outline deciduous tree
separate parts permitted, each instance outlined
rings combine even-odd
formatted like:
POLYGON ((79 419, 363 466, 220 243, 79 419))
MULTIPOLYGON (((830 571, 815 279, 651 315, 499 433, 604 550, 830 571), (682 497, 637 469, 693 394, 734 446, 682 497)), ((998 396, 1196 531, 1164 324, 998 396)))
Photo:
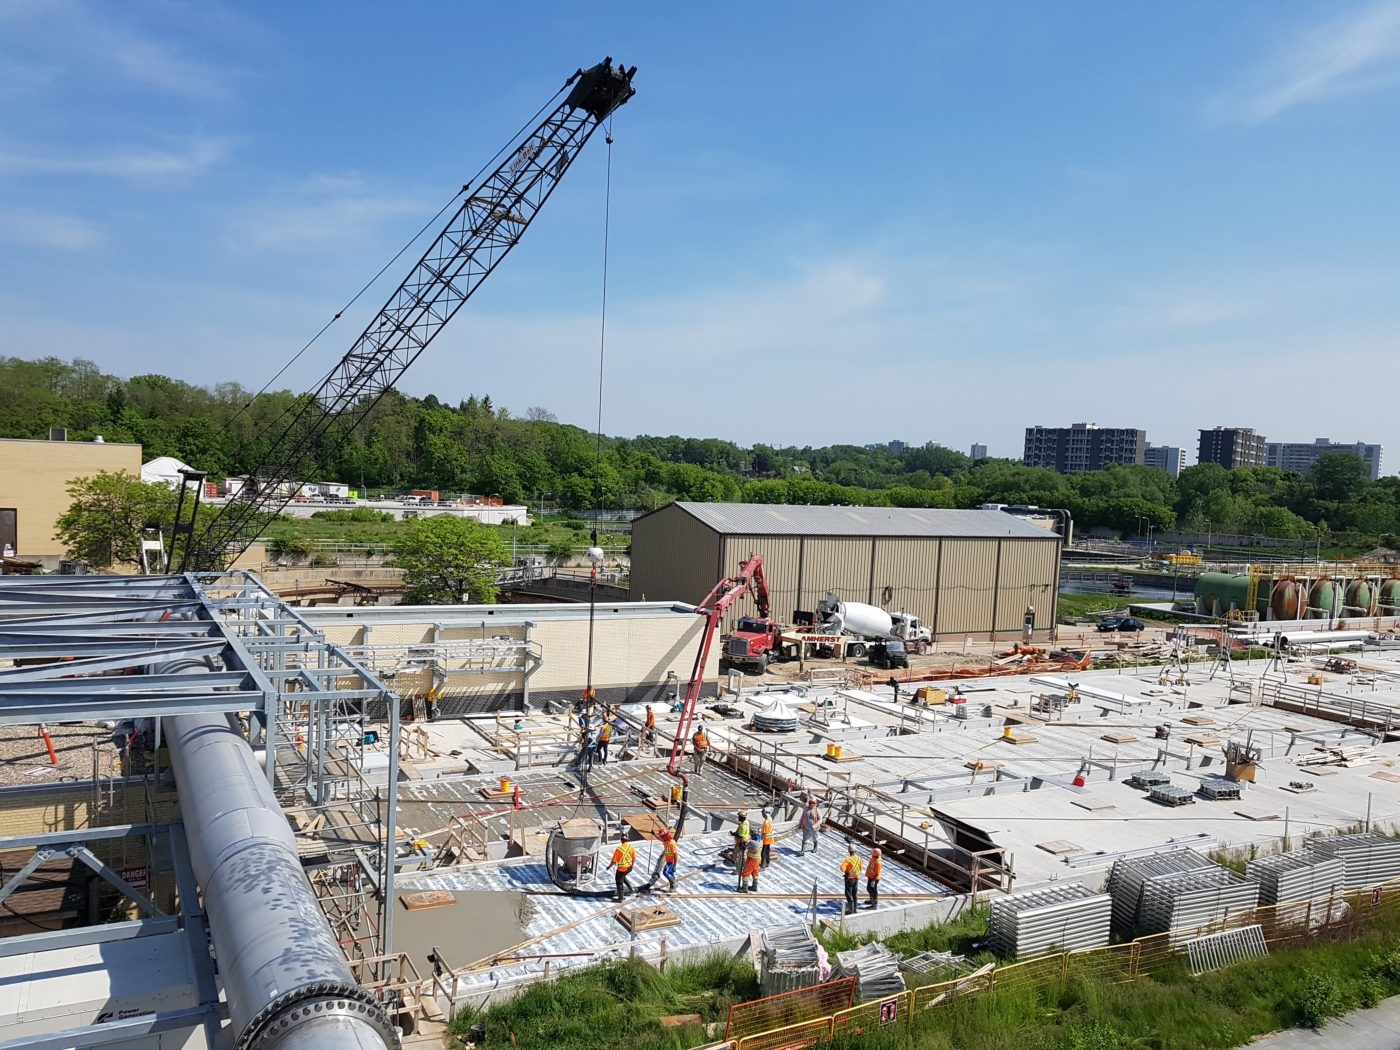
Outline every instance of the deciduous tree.
POLYGON ((505 544, 497 532, 474 520, 444 514, 416 520, 392 543, 393 564, 404 570, 407 589, 403 600, 409 604, 494 603, 499 593, 495 580, 495 569, 510 562, 505 544))

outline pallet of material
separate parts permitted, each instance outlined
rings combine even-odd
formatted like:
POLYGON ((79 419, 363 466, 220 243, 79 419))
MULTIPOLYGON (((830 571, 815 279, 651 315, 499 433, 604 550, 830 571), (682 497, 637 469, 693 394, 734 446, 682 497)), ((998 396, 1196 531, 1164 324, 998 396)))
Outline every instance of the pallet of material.
POLYGON ((681 918, 665 906, 654 905, 622 911, 617 916, 618 921, 631 932, 636 933, 672 927, 681 924, 681 918))
POLYGON ((455 906, 456 900, 455 895, 449 891, 421 891, 402 895, 400 899, 405 908, 410 911, 415 911, 443 907, 455 906))
POLYGON ((1038 742, 1038 738, 1028 733, 1010 733, 998 738, 1003 742, 1014 745, 1033 744, 1038 742))
MULTIPOLYGON (((483 787, 478 789, 483 798, 489 801, 507 801, 512 799, 514 795, 514 787, 512 790, 503 792, 497 789, 483 787)), ((522 800, 525 794, 522 791, 522 800)))
POLYGON ((843 749, 841 755, 835 755, 828 753, 824 753, 821 757, 830 762, 837 763, 841 763, 861 760, 862 756, 843 749))
POLYGON ((1180 806, 1195 802, 1195 793, 1186 788, 1171 784, 1154 785, 1149 791, 1148 799, 1167 806, 1180 806))

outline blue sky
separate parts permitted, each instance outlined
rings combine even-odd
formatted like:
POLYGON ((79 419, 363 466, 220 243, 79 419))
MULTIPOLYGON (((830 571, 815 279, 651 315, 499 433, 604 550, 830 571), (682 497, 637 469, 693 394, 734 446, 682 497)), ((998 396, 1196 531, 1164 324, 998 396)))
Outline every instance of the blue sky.
MULTIPOLYGON (((1252 425, 1273 440, 1361 440, 1386 444, 1385 473, 1400 466, 1400 0, 1365 3, 849 3, 535 5, 125 2, 3 0, 0 20, 0 354, 90 358, 111 372, 260 386, 580 67, 610 54, 639 67, 636 98, 616 114, 604 424, 609 434, 673 433, 785 444, 929 440, 1016 456, 1027 424, 1144 426, 1152 443, 1194 446, 1198 426, 1252 425)), ((406 376, 402 388, 454 402, 476 392, 519 413, 534 405, 591 428, 596 411, 606 145, 596 137, 515 251, 406 376)), ((341 355, 409 266, 402 260, 278 384, 304 388, 341 355)))

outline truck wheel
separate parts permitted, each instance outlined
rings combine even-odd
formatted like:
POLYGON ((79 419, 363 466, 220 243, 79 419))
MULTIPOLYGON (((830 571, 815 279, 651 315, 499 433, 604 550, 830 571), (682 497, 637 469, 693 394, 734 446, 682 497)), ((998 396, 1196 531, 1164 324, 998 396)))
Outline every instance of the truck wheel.
POLYGON ((854 659, 858 659, 865 655, 866 649, 865 645, 857 643, 849 646, 847 649, 848 656, 854 659))
POLYGON ((754 669, 756 674, 761 675, 765 674, 768 668, 769 662, 769 656, 766 652, 757 662, 754 669))

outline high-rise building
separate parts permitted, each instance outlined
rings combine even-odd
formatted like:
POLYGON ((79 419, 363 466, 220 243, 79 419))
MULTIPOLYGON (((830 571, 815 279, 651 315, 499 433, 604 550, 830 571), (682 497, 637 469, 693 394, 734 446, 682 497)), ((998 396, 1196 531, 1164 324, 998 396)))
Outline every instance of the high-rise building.
POLYGON ((1251 428, 1217 427, 1210 429, 1200 429, 1199 434, 1198 463, 1216 463, 1228 469, 1264 466, 1266 439, 1251 428))
POLYGON ((1320 455, 1326 452, 1350 452, 1360 457, 1367 468, 1369 478, 1374 481, 1380 477, 1382 450, 1382 445, 1357 442, 1353 444, 1337 443, 1327 438, 1317 438, 1311 443, 1271 442, 1266 444, 1265 465, 1299 473, 1308 473, 1320 455))
POLYGON ((1029 466, 1043 466, 1065 473, 1097 470, 1112 464, 1134 465, 1143 463, 1145 444, 1145 431, 1131 428, 1102 428, 1095 424, 1077 423, 1068 428, 1026 427, 1023 461, 1029 466))
POLYGON ((1183 448, 1171 446, 1155 446, 1149 443, 1144 450, 1144 465, 1165 471, 1172 477, 1178 477, 1186 464, 1186 453, 1183 448))
POLYGON ((969 456, 974 462, 988 458, 988 452, 986 444, 973 443, 970 448, 969 456))

